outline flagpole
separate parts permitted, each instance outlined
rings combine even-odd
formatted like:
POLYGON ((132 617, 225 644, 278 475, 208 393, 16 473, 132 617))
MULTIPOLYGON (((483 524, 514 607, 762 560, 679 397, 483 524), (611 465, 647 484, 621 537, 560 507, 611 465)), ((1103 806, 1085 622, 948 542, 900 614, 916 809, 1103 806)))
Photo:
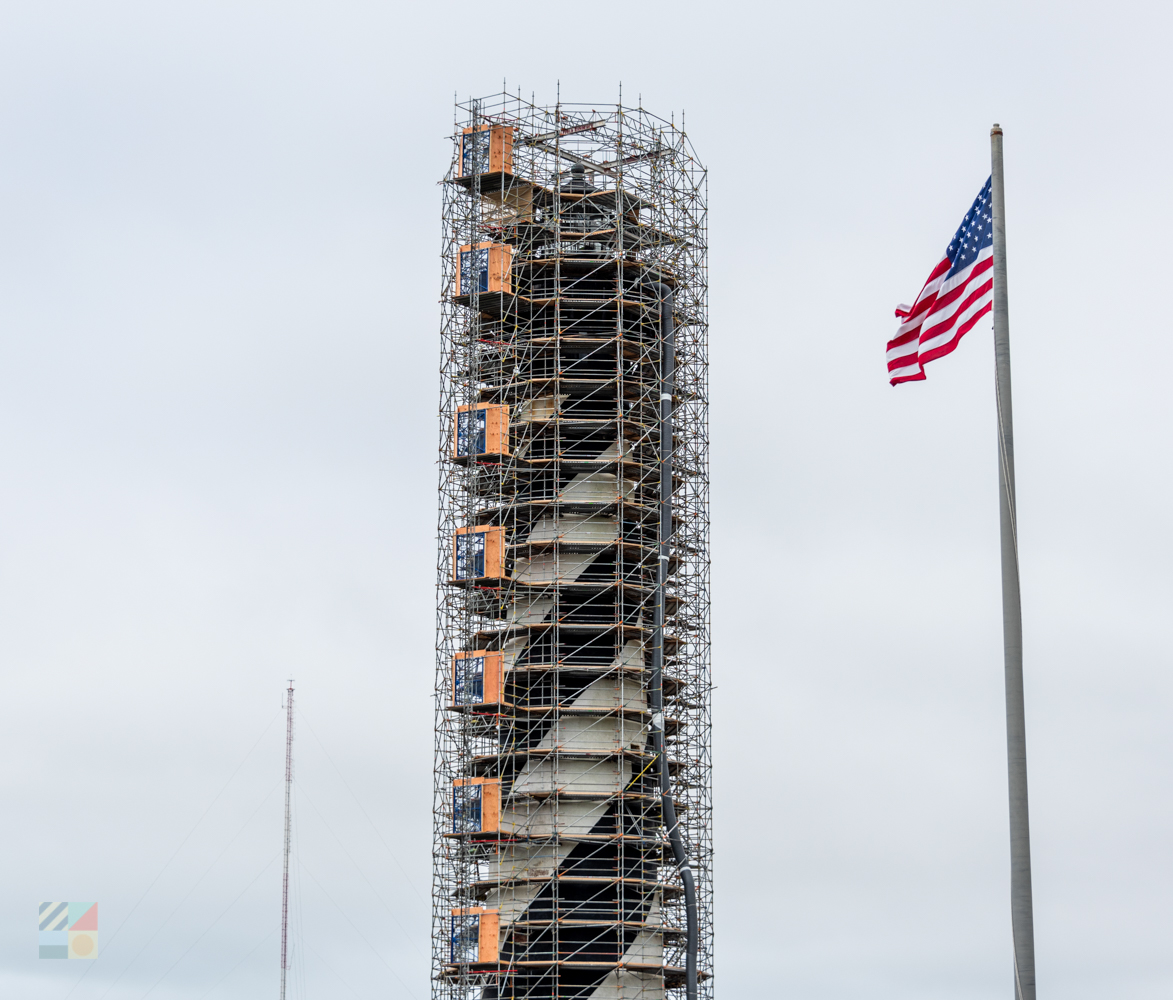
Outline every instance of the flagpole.
POLYGON ((1024 699, 1022 660, 1022 632, 1016 514, 1009 337, 1002 129, 997 123, 991 128, 993 240, 993 314, 999 442, 999 481, 1004 648, 1011 859, 1011 902, 1016 1000, 1035 1000, 1036 996, 1024 699))

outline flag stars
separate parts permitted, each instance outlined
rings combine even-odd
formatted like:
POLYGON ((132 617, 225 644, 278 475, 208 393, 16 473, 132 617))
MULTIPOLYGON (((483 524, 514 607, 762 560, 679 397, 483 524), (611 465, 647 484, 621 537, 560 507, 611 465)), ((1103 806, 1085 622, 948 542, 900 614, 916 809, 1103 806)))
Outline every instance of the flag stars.
POLYGON ((982 251, 992 246, 992 219, 987 207, 990 200, 990 185, 988 181, 965 216, 946 253, 951 265, 949 274, 953 275, 972 264, 982 251))

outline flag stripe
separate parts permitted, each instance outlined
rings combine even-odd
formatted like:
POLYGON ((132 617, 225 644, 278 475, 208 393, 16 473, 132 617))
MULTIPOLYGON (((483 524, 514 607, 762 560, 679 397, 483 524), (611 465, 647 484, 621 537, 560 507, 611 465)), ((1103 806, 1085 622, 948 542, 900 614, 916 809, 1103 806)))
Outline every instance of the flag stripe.
POLYGON ((975 302, 985 298, 992 300, 992 279, 972 291, 945 320, 935 325, 929 330, 922 332, 920 340, 920 353, 922 357, 951 336, 951 332, 959 320, 963 322, 972 312, 975 302))

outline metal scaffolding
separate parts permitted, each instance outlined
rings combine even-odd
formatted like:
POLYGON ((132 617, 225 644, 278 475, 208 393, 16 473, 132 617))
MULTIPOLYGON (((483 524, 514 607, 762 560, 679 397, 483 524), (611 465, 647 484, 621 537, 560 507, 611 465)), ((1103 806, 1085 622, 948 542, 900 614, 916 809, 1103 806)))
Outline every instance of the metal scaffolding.
POLYGON ((506 93, 457 105, 452 163, 444 182, 433 909, 433 997, 437 1000, 662 1000, 687 991, 686 866, 696 878, 696 993, 712 997, 712 929, 707 377, 707 178, 682 126, 637 108, 558 104, 545 107, 506 93), (679 826, 664 828, 674 802, 679 826))

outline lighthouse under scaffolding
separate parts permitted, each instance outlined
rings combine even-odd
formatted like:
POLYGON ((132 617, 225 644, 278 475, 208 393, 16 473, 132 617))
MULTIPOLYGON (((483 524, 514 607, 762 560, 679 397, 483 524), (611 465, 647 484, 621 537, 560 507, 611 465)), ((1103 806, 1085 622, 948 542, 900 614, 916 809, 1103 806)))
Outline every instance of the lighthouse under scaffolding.
POLYGON ((707 379, 706 175, 680 123, 621 105, 540 105, 506 94, 457 105, 452 162, 444 186, 433 953, 433 996, 438 1000, 663 1000, 712 996, 712 938, 707 379))

